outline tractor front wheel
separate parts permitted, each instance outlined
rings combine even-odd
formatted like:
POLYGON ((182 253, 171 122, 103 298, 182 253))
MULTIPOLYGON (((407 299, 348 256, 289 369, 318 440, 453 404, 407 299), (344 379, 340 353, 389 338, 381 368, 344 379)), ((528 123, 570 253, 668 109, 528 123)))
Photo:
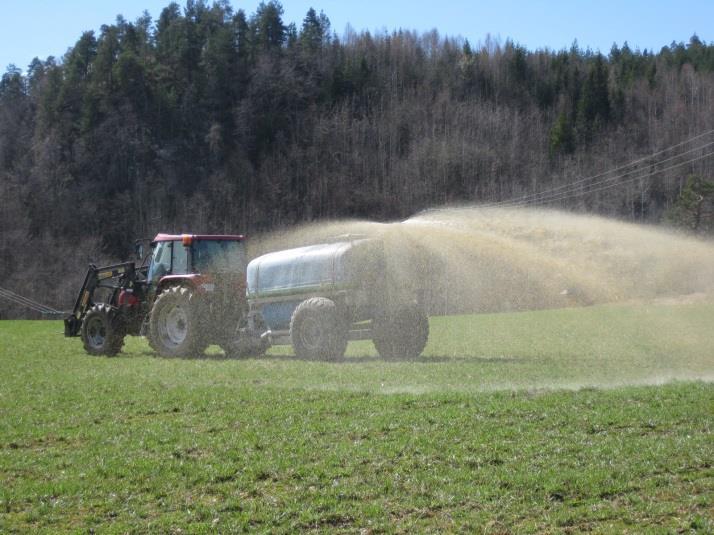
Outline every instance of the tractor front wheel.
POLYGON ((92 355, 98 355, 113 356, 120 352, 124 342, 125 334, 121 320, 116 309, 104 303, 100 303, 93 306, 86 314, 83 320, 81 330, 81 337, 86 352, 92 355))
POLYGON ((152 308, 149 320, 149 344, 160 355, 164 357, 190 357, 201 356, 204 352, 208 345, 205 336, 206 330, 202 323, 202 307, 198 297, 191 289, 183 287, 171 287, 161 293, 157 298, 152 308))

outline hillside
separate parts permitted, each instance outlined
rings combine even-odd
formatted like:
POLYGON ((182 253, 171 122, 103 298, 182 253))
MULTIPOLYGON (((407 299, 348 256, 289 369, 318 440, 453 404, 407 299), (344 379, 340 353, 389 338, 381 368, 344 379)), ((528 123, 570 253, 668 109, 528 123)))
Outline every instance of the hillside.
MULTIPOLYGON (((714 46, 695 37, 651 52, 615 45, 607 56, 574 46, 568 50, 528 50, 509 40, 474 43, 432 32, 422 35, 411 32, 334 34, 327 15, 310 10, 300 27, 283 23, 281 4, 271 0, 250 15, 225 3, 188 2, 184 8, 170 3, 155 22, 146 16, 131 23, 120 17, 97 33, 85 32, 64 57, 33 61, 25 71, 10 65, 0 81, 0 276, 6 286, 65 309, 86 262, 127 257, 134 238, 154 235, 157 230, 259 233, 301 222, 335 218, 400 219, 431 206, 456 203, 495 202, 561 187, 673 146, 714 129, 714 46)), ((710 177, 714 163, 701 149, 659 167, 646 160, 644 169, 657 174, 594 191, 584 190, 552 199, 551 205, 651 223, 661 222, 686 191, 688 176, 710 177)), ((700 146, 713 140, 709 137, 697 138, 700 146)), ((684 144, 680 153, 697 147, 684 144)))

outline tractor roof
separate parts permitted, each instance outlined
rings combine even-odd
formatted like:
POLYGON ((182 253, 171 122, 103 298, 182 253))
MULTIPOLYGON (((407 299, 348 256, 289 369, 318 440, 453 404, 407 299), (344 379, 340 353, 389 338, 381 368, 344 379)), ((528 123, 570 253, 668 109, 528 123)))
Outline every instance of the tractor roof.
POLYGON ((186 236, 190 236, 194 240, 210 240, 233 241, 244 241, 244 235, 215 235, 193 234, 168 234, 158 233, 152 242, 178 241, 182 240, 186 236))

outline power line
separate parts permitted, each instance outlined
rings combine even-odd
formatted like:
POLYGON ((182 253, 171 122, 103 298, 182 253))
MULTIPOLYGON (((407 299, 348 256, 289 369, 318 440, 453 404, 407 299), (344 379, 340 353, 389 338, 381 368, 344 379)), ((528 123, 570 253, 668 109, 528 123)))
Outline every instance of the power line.
POLYGON ((13 293, 7 290, 0 289, 0 296, 6 299, 25 306, 36 310, 40 310, 44 311, 48 309, 38 303, 13 293))
MULTIPOLYGON (((714 133, 713 129, 666 148, 642 158, 633 161, 629 163, 589 177, 585 177, 569 183, 533 194, 525 196, 521 199, 526 200, 546 194, 573 187, 584 182, 607 175, 619 170, 625 169, 648 160, 658 155, 663 154, 677 148, 690 143, 701 138, 714 133)), ((671 157, 665 161, 669 160, 710 145, 709 143, 702 146, 671 157)), ((496 205, 505 204, 509 204, 521 201, 517 198, 516 200, 506 201, 495 203, 496 205)))
MULTIPOLYGON (((531 195, 532 199, 528 201, 508 202, 501 204, 507 206, 514 205, 516 206, 538 201, 545 197, 549 197, 553 194, 559 195, 562 193, 567 193, 567 190, 578 191, 576 184, 583 182, 579 181, 567 185, 567 187, 561 187, 548 191, 548 190, 531 195), (557 192, 558 188, 565 191, 557 192)), ((675 160, 689 154, 706 148, 714 145, 713 141, 700 146, 670 157, 650 164, 656 166, 675 160)), ((624 173, 598 181, 588 185, 588 187, 594 186, 618 180, 634 173, 640 173, 644 169, 633 169, 624 173)))
POLYGON ((633 182, 640 179, 649 178, 655 175, 710 157, 714 155, 714 150, 705 154, 665 168, 629 178, 629 179, 605 185, 593 189, 592 186, 597 186, 598 184, 589 185, 591 189, 569 192, 562 192, 556 195, 534 201, 530 204, 535 205, 552 202, 565 199, 569 197, 575 197, 597 192, 633 182))
POLYGON ((4 298, 6 300, 25 307, 45 315, 61 315, 65 313, 53 308, 42 304, 29 298, 20 295, 5 288, 0 287, 0 298, 4 298))
MULTIPOLYGON (((691 143, 696 140, 703 138, 714 133, 713 129, 651 154, 647 156, 598 174, 581 178, 572 182, 539 192, 523 196, 518 198, 492 203, 486 203, 484 207, 497 207, 511 205, 519 206, 517 205, 527 204, 531 201, 543 196, 558 192, 562 190, 575 189, 577 185, 608 175, 617 171, 625 169, 646 161, 677 148, 691 143)), ((701 146, 670 157, 653 164, 656 165, 678 158, 686 154, 700 150, 714 144, 714 142, 710 142, 701 146)), ((602 183, 626 176, 639 170, 632 170, 618 176, 608 178, 595 184, 602 183)))
POLYGON ((23 301, 7 295, 0 294, 0 298, 2 298, 10 302, 24 307, 29 309, 43 314, 47 313, 47 311, 43 309, 34 306, 23 301))

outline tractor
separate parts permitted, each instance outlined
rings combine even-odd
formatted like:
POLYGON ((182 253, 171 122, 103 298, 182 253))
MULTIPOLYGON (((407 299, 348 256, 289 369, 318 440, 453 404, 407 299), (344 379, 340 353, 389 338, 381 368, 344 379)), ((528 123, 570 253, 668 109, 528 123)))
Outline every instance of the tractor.
POLYGON ((136 254, 141 263, 127 262, 103 267, 90 265, 71 314, 65 320, 65 337, 80 336, 88 354, 112 356, 120 352, 126 335, 145 335, 154 351, 164 357, 200 357, 209 345, 218 344, 230 358, 263 354, 268 347, 268 338, 257 335, 261 326, 248 325, 245 285, 246 255, 242 235, 226 235, 159 234, 150 242, 151 250, 146 256, 143 251, 148 240, 136 241, 136 254))

